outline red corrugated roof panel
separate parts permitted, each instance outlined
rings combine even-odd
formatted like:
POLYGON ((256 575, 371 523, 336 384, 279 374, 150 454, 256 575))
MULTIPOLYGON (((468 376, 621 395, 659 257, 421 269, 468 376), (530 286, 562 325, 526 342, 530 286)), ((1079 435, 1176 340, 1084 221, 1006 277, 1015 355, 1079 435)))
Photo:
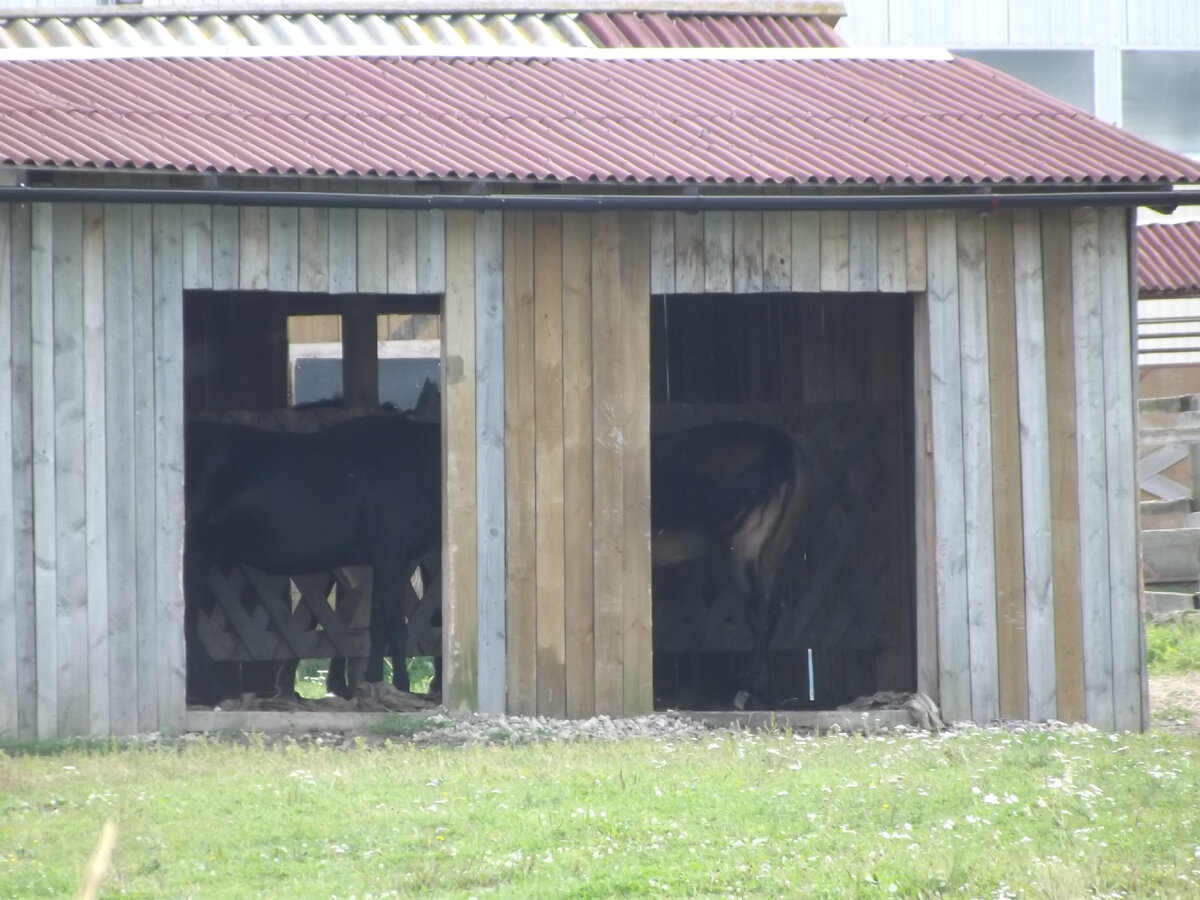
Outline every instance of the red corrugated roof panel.
POLYGON ((1200 296, 1200 222, 1143 225, 1138 227, 1138 278, 1140 295, 1147 297, 1200 296))
POLYGON ((785 58, 781 59, 272 56, 243 58, 157 58, 0 61, 0 161, 22 165, 147 168, 249 173, 357 174, 646 183, 923 184, 1039 184, 1166 183, 1200 181, 1200 166, 1119 130, 976 62, 960 59, 785 58))

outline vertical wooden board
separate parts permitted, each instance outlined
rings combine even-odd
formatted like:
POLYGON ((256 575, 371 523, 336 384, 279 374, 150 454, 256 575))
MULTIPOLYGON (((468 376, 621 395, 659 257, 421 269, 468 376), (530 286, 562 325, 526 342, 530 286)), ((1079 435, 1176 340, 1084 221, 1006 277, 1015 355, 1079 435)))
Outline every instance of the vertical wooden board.
POLYGON ((1057 716, 1054 622, 1054 598, 1050 495, 1049 424, 1046 373, 1046 352, 1040 222, 1035 211, 1021 210, 1014 212, 1013 244, 1017 350, 1018 407, 1021 439, 1022 506, 1025 571, 1026 628, 1029 716, 1038 722, 1057 716))
POLYGON ((354 209, 329 209, 327 263, 329 291, 334 294, 353 293, 357 291, 357 217, 354 209))
POLYGON ((674 217, 675 223, 675 290, 679 293, 699 293, 705 291, 705 250, 704 215, 697 213, 676 213, 674 217))
POLYGON ((932 697, 940 697, 938 642, 937 563, 935 484, 932 433, 933 416, 930 335, 930 302, 927 293, 921 292, 914 297, 913 320, 913 387, 914 473, 913 491, 914 509, 915 639, 917 688, 932 697))
POLYGON ((791 226, 792 214, 788 212, 770 211, 763 214, 763 290, 769 292, 787 292, 792 290, 792 231, 791 226))
POLYGON ((34 269, 32 207, 24 204, 10 207, 11 248, 11 415, 12 489, 14 596, 21 599, 16 607, 15 629, 17 678, 13 685, 17 722, 17 736, 22 740, 35 740, 38 735, 37 598, 36 589, 34 507, 34 418, 33 285, 34 269))
POLYGON ((877 212, 867 210, 860 211, 856 210, 849 213, 848 265, 849 290, 853 292, 874 292, 879 289, 878 228, 877 212))
POLYGON ((238 207, 217 205, 212 208, 212 289, 217 290, 235 290, 239 289, 240 269, 240 212, 238 207))
POLYGON ((300 239, 299 210, 294 207, 270 207, 268 211, 268 281, 270 291, 295 292, 299 290, 300 272, 300 239))
POLYGON ((130 299, 133 309, 133 338, 131 358, 134 382, 133 405, 133 454, 135 479, 133 485, 135 527, 134 544, 136 551, 137 648, 138 732, 158 731, 158 615, 156 574, 158 531, 156 517, 157 498, 155 392, 156 388, 155 365, 154 295, 152 279, 145 276, 153 271, 152 209, 148 206, 134 206, 132 212, 132 278, 130 299))
POLYGON ((562 719, 566 710, 565 661, 564 562, 564 527, 563 390, 562 231, 561 216, 554 213, 534 214, 534 308, 535 526, 537 552, 535 570, 537 657, 537 714, 562 719))
POLYGON ((330 290, 329 279, 329 209, 305 207, 298 210, 298 290, 304 292, 326 292, 330 290))
POLYGON ((656 294, 675 294, 675 213, 667 212, 653 212, 651 216, 650 247, 651 261, 651 278, 652 292, 656 294))
POLYGON ((592 365, 591 344, 592 322, 590 217, 579 212, 563 215, 563 269, 564 545, 565 549, 564 578, 566 647, 566 713, 569 718, 586 718, 595 714, 595 662, 593 640, 593 614, 592 493, 592 365))
POLYGON ((448 270, 445 277, 442 426, 444 462, 445 502, 443 508, 443 671, 446 707, 458 711, 474 709, 478 706, 478 673, 476 520, 475 359, 475 212, 454 212, 445 217, 448 270))
POLYGON ((925 211, 915 210, 905 212, 906 237, 907 290, 911 292, 924 291, 927 286, 927 228, 925 211))
POLYGON ((478 710, 499 715, 505 712, 506 693, 505 520, 504 373, 503 264, 503 214, 488 211, 477 217, 475 244, 476 261, 475 296, 476 353, 475 357, 477 456, 476 464, 477 552, 477 638, 478 710))
POLYGON ((128 735, 138 732, 138 611, 135 486, 139 480, 134 447, 135 385, 134 346, 134 277, 132 247, 132 208, 125 205, 104 207, 104 298, 105 420, 104 424, 107 491, 106 539, 108 556, 109 638, 109 669, 108 673, 110 728, 114 735, 128 735))
POLYGON ((16 696, 18 681, 18 651, 17 628, 18 606, 23 600, 16 587, 16 558, 17 553, 13 453, 13 408, 15 399, 12 373, 13 357, 12 346, 17 337, 13 325, 12 264, 13 246, 11 238, 10 219, 11 204, 0 204, 0 682, 8 686, 6 702, 0 705, 0 735, 10 742, 18 738, 18 712, 19 700, 16 696))
POLYGON ((763 289, 763 218, 761 212, 744 212, 740 211, 733 214, 733 292, 738 293, 761 293, 763 289))
MULTIPOLYGON (((650 438, 649 357, 650 308, 648 216, 633 212, 620 215, 620 301, 623 305, 621 326, 624 364, 620 368, 622 404, 624 410, 622 478, 622 605, 623 715, 644 715, 653 711, 651 612, 650 438)), ((757 228, 759 238, 748 242, 761 246, 761 228, 757 228)))
POLYGON ((908 291, 907 266, 907 236, 906 213, 902 211, 889 210, 878 212, 878 238, 877 242, 878 268, 878 290, 882 292, 901 293, 908 291))
POLYGON ((1000 715, 1007 718, 1028 717, 1028 689, 1026 656, 1024 567, 1021 486, 1020 428, 1017 398, 1017 367, 1012 214, 997 211, 986 218, 986 266, 988 285, 988 325, 993 476, 992 480, 996 574, 996 608, 1000 715))
POLYGON ((504 242, 505 394, 505 447, 507 530, 507 711, 512 714, 531 715, 537 712, 537 696, 535 444, 534 342, 535 338, 533 220, 531 213, 510 213, 505 216, 504 242))
POLYGON ((419 213, 417 217, 416 250, 416 289, 418 293, 440 293, 446 289, 447 261, 446 229, 444 223, 445 213, 440 210, 432 210, 419 213))
POLYGON ((252 291, 268 290, 270 282, 269 271, 270 263, 269 210, 264 207, 247 207, 239 208, 239 277, 238 286, 241 290, 252 291))
POLYGON ((798 211, 790 214, 791 218, 791 289, 796 292, 819 292, 821 288, 821 217, 819 212, 811 211, 798 211))
POLYGON ((411 210, 387 210, 387 292, 393 294, 411 294, 417 291, 417 226, 416 213, 411 210))
POLYGON ((157 715, 160 728, 174 731, 182 729, 186 710, 186 685, 182 583, 184 442, 182 269, 181 250, 181 210, 177 205, 154 206, 152 220, 154 395, 155 558, 157 715))
POLYGON ((194 204, 183 207, 183 226, 184 234, 183 257, 183 285, 186 290, 212 290, 214 285, 213 256, 213 207, 204 205, 194 204))
POLYGON ((846 292, 850 290, 850 242, 849 213, 838 211, 823 211, 819 213, 820 229, 820 277, 819 290, 826 292, 846 292))
POLYGON ((375 298, 370 296, 355 296, 344 299, 341 308, 342 365, 342 390, 344 399, 352 405, 370 407, 379 402, 377 311, 375 298))
POLYGON ((704 223, 704 291, 711 293, 732 291, 734 284, 734 239, 733 214, 728 212, 707 212, 702 214, 704 223))
POLYGON ((1095 207, 1071 211, 1072 274, 1076 439, 1076 457, 1078 469, 1080 599, 1084 674, 1084 703, 1087 723, 1103 730, 1114 730, 1111 590, 1109 560, 1108 478, 1107 452, 1100 452, 1106 441, 1105 398, 1104 322, 1099 213, 1095 207))
POLYGON ((1145 727, 1143 704, 1144 670, 1138 555, 1135 402, 1133 391, 1133 332, 1131 308, 1137 305, 1130 284, 1128 255, 1133 242, 1126 228, 1134 227, 1123 208, 1101 209, 1099 226, 1103 338, 1106 442, 1105 447, 1108 472, 1109 562, 1112 635, 1114 727, 1119 730, 1140 730, 1145 727))
POLYGON ((996 601, 996 572, 992 483, 993 472, 988 347, 987 289, 984 220, 970 213, 957 216, 957 226, 963 419, 964 490, 966 534, 968 632, 971 670, 972 716, 975 721, 990 721, 999 715, 996 601))
POLYGON ((83 264, 83 331, 85 466, 86 566, 88 637, 89 731, 94 737, 111 734, 109 671, 111 662, 109 635, 107 454, 105 430, 106 400, 104 229, 104 206, 90 204, 83 208, 82 258, 83 264))
POLYGON ((31 284, 32 307, 32 409, 33 455, 33 531, 35 560, 34 584, 36 611, 37 736, 40 740, 58 737, 59 713, 58 709, 57 594, 55 455, 55 408, 53 234, 52 206, 42 204, 32 207, 32 261, 31 284))
POLYGON ((1072 325, 1071 240, 1070 218, 1068 210, 1052 210, 1042 213, 1042 249, 1047 371, 1048 416, 1051 469, 1051 501, 1055 647, 1058 720, 1077 722, 1085 719, 1084 703, 1079 558, 1078 481, 1079 471, 1076 460, 1075 389, 1074 339, 1072 325))
POLYGON ((624 407, 620 377, 624 351, 621 294, 620 219, 618 213, 602 212, 592 217, 592 359, 593 381, 593 495, 595 700, 597 714, 622 715, 624 701, 622 572, 623 568, 624 407))
POLYGON ((962 372, 955 214, 940 211, 928 214, 928 282, 931 421, 936 527, 936 573, 940 706, 948 721, 971 717, 972 680, 969 637, 967 573, 968 565, 965 526, 962 372))
POLYGON ((376 293, 385 293, 388 289, 388 268, 387 214, 385 210, 365 209, 357 211, 357 290, 361 292, 376 293))

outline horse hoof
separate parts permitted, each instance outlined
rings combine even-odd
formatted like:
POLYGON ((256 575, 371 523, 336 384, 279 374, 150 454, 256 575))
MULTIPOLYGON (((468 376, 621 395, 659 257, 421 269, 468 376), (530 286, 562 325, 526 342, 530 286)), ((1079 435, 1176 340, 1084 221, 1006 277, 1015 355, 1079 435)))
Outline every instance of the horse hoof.
POLYGON ((736 694, 734 698, 733 704, 735 708, 740 711, 744 711, 747 709, 751 699, 751 696, 749 692, 744 690, 739 690, 736 694))

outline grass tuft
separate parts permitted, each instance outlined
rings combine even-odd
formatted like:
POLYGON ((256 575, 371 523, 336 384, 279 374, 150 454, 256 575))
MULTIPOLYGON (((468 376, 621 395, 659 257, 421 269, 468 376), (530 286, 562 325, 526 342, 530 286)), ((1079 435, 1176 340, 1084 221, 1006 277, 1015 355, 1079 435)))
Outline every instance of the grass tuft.
POLYGON ((1190 615, 1184 617, 1146 625, 1147 662, 1150 675, 1167 675, 1200 672, 1200 616, 1190 615))

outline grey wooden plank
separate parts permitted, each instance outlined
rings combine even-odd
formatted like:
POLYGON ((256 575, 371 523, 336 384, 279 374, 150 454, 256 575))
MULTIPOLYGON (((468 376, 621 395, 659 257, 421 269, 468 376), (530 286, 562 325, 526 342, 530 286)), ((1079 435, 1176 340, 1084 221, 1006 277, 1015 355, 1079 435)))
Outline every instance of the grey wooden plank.
POLYGON ((786 292, 792 290, 792 213, 773 211, 763 213, 763 290, 770 292, 786 292))
POLYGON ((651 214, 650 238, 651 242, 651 293, 656 294, 671 294, 675 292, 675 214, 670 212, 656 212, 651 214))
POLYGON ((40 740, 58 736, 58 683, 57 586, 55 500, 55 446, 53 244, 53 219, 51 206, 42 204, 32 207, 32 263, 31 268, 32 328, 33 531, 35 560, 34 585, 36 609, 36 638, 37 735, 40 740))
POLYGON ((693 213, 675 213, 675 290, 679 293, 698 293, 704 290, 705 255, 704 220, 703 214, 693 213))
POLYGON ((441 210, 432 210, 419 213, 417 217, 416 253, 417 275, 416 289, 418 293, 440 293, 447 290, 446 245, 446 236, 445 213, 441 210))
MULTIPOLYGON (((238 286, 241 290, 252 291, 268 290, 269 285, 270 244, 269 237, 269 210, 263 207, 240 207, 239 212, 239 277, 238 286)), ((246 187, 261 188, 265 186, 259 178, 246 187)))
POLYGON ((760 293, 763 289, 763 217, 761 212, 736 212, 733 218, 733 290, 737 293, 760 293))
POLYGON ((359 210, 357 214, 357 288, 360 292, 385 293, 388 289, 388 248, 387 213, 383 210, 359 210))
POLYGON ((88 644, 85 449, 83 338, 84 332, 82 234, 83 226, 82 206, 72 203, 59 203, 52 207, 53 230, 54 408, 54 477, 56 588, 58 647, 58 735, 86 735, 90 728, 88 701, 88 644))
POLYGON ((128 205, 109 205, 104 212, 104 242, 105 440, 106 444, 109 647, 109 711, 111 732, 119 736, 138 732, 138 601, 135 497, 138 478, 134 450, 135 393, 132 210, 128 205))
POLYGON ((849 213, 842 211, 823 211, 819 213, 820 229, 820 290, 826 292, 846 292, 850 290, 850 242, 849 213))
POLYGON ((183 624, 182 567, 183 533, 183 474, 184 458, 183 409, 182 219, 180 206, 165 205, 154 207, 152 220, 154 389, 155 561, 156 610, 155 625, 157 648, 156 677, 158 728, 174 731, 181 729, 184 723, 186 683, 183 624))
POLYGON ((214 290, 235 290, 239 289, 240 267, 240 219, 239 208, 234 206, 214 206, 212 212, 212 286, 214 290))
POLYGON ((298 290, 305 292, 325 292, 329 290, 329 209, 305 207, 298 210, 298 242, 299 246, 298 279, 298 290))
POLYGON ((152 209, 148 206, 136 206, 132 208, 131 239, 133 277, 130 294, 133 314, 133 340, 131 357, 134 381, 133 408, 134 520, 137 644, 138 732, 158 731, 158 616, 156 570, 157 527, 155 516, 157 479, 155 465, 155 359, 153 283, 145 274, 153 272, 152 253, 152 209))
POLYGON ((1057 717, 1055 636, 1050 474, 1049 417, 1047 390, 1046 345, 1042 274, 1040 219, 1036 212, 1025 210, 1014 213, 1013 249, 1014 253, 1019 416, 1020 420, 1021 468, 1026 600, 1026 635, 1030 718, 1039 721, 1057 717))
POLYGON ((387 215, 387 291, 392 294, 411 294, 417 292, 417 214, 410 210, 388 210, 387 215))
POLYGON ((707 212, 703 214, 704 228, 704 291, 709 292, 729 292, 733 290, 733 231, 733 214, 728 212, 707 212))
POLYGON ((33 465, 33 433, 32 248, 32 208, 28 205, 10 206, 11 262, 10 278, 11 388, 11 456, 13 535, 12 548, 14 595, 17 599, 15 625, 17 675, 13 687, 13 699, 16 710, 18 739, 32 740, 37 737, 36 607, 35 580, 33 465))
POLYGON ((815 293, 821 290, 821 240, 820 213, 813 211, 800 211, 791 213, 791 289, 796 292, 815 293))
POLYGON ((96 203, 83 207, 83 366, 84 388, 84 452, 86 576, 86 602, 88 625, 88 672, 89 732, 96 737, 111 734, 110 698, 108 681, 110 664, 107 527, 107 492, 105 384, 104 208, 96 203))
POLYGON ((904 211, 881 211, 878 215, 878 289, 883 292, 901 293, 907 291, 907 262, 906 221, 904 211))
POLYGON ((357 291, 357 216, 355 210, 341 209, 330 209, 329 214, 329 239, 327 263, 329 275, 329 292, 334 293, 351 293, 357 291))
MULTIPOLYGON (((15 693, 18 683, 18 652, 17 629, 18 605, 24 601, 16 588, 16 522, 14 514, 13 414, 14 403, 12 370, 13 356, 12 347, 15 337, 12 318, 12 254, 14 249, 11 241, 10 216, 11 205, 3 203, 0 207, 0 683, 10 686, 9 690, 15 693)), ((18 737, 18 698, 13 698, 0 705, 0 735, 11 741, 18 737)))
POLYGON ((195 204, 184 207, 183 285, 186 290, 211 290, 214 284, 213 275, 213 207, 195 204))
POLYGON ((1136 332, 1136 285, 1131 286, 1129 259, 1134 243, 1128 230, 1136 226, 1123 208, 1100 211, 1099 248, 1101 271, 1101 309, 1103 328, 1104 384, 1108 494, 1110 593, 1112 634, 1114 727, 1119 730, 1140 730, 1148 724, 1143 704, 1145 670, 1142 643, 1138 547, 1136 468, 1137 444, 1133 346, 1136 332))
POLYGON ((965 534, 964 463, 962 443, 962 385, 956 229, 955 215, 941 211, 928 214, 928 273, 931 430, 935 487, 937 616, 940 705, 948 721, 971 717, 971 677, 966 578, 968 561, 965 534))
POLYGON ((986 271, 985 258, 985 223, 978 215, 958 215, 957 225, 963 418, 964 489, 966 530, 968 631, 970 647, 972 714, 975 721, 987 721, 999 717, 999 690, 996 599, 997 591, 994 531, 993 477, 986 271))
POLYGON ((268 284, 271 291, 294 292, 299 290, 300 270, 300 239, 299 210, 295 208, 270 207, 268 211, 268 284))
POLYGON ((878 222, 877 213, 873 211, 852 211, 849 217, 849 240, 848 267, 849 289, 853 292, 876 292, 879 288, 878 231, 878 222))
POLYGON ((475 251, 475 353, 477 453, 476 457, 477 573, 478 711, 496 713, 505 713, 506 657, 505 556, 506 549, 504 477, 505 473, 504 418, 503 215, 498 212, 481 213, 476 224, 475 251))

